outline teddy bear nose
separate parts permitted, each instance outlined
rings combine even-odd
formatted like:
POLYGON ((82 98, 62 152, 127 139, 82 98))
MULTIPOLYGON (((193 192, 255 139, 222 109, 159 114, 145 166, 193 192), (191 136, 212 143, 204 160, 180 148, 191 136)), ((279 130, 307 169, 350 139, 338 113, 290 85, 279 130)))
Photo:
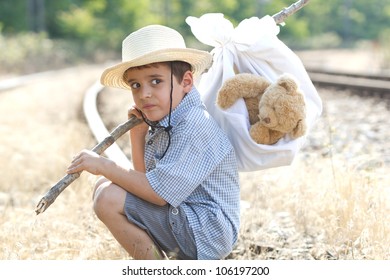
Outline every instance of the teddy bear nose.
POLYGON ((267 118, 263 118, 263 122, 266 122, 264 123, 269 124, 271 121, 269 117, 265 117, 267 118))

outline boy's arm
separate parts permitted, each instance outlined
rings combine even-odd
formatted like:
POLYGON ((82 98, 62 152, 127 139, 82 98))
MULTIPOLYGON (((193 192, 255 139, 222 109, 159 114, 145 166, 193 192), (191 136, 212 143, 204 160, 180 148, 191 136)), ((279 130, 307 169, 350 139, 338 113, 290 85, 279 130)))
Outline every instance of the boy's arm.
MULTIPOLYGON (((145 173, 146 171, 145 163, 144 159, 145 145, 145 137, 148 132, 149 126, 144 122, 130 130, 130 140, 132 160, 134 169, 135 170, 145 173)), ((128 110, 128 118, 133 115, 140 119, 142 118, 141 113, 133 107, 128 110)))
MULTIPOLYGON (((130 131, 130 139, 131 151, 132 159, 134 170, 145 173, 146 171, 145 163, 144 159, 145 147, 145 139, 146 133, 142 132, 143 127, 136 127, 131 130, 130 131)), ((138 126, 142 126, 147 125, 143 123, 138 126)))
POLYGON ((167 202, 157 194, 151 186, 144 172, 136 171, 138 170, 127 170, 117 165, 114 161, 108 160, 105 164, 104 170, 101 175, 113 182, 127 191, 135 195, 140 198, 149 202, 160 206, 164 206, 167 202))
MULTIPOLYGON (((101 175, 121 187, 125 190, 151 203, 162 206, 166 204, 166 201, 159 196, 153 189, 150 184, 145 175, 146 169, 144 160, 145 142, 145 137, 148 132, 149 126, 145 123, 141 123, 130 130, 130 136, 132 155, 134 170, 128 170, 118 165, 111 160, 100 156, 92 151, 84 150, 77 156, 73 160, 71 164, 68 168, 67 173, 73 173, 83 171, 87 171, 95 175, 101 175)), ((128 112, 129 116, 134 115, 138 118, 142 117, 136 109, 130 109, 128 112)))
POLYGON ((92 174, 97 175, 101 175, 122 188, 140 198, 157 205, 162 206, 166 204, 166 201, 157 194, 151 186, 144 172, 135 170, 128 170, 118 165, 113 161, 88 150, 83 150, 80 154, 75 157, 72 162, 67 171, 69 174, 82 171, 87 171, 92 174))

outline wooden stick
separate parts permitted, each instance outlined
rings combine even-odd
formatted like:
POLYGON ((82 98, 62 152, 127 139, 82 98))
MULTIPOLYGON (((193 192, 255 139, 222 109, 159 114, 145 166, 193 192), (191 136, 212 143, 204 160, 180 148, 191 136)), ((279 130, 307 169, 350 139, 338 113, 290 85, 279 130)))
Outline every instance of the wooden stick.
MULTIPOLYGON (((67 174, 51 188, 39 202, 36 207, 35 211, 37 215, 44 212, 55 200, 63 190, 71 184, 75 180, 80 177, 81 172, 77 172, 79 173, 67 174)), ((94 152, 100 155, 119 138, 125 133, 143 121, 133 116, 125 122, 119 125, 112 131, 110 135, 106 137, 103 141, 97 144, 92 150, 94 152)))
POLYGON ((283 9, 283 10, 272 16, 276 23, 279 24, 283 24, 285 19, 289 16, 293 14, 302 8, 306 5, 307 5, 310 0, 299 0, 288 7, 283 9))

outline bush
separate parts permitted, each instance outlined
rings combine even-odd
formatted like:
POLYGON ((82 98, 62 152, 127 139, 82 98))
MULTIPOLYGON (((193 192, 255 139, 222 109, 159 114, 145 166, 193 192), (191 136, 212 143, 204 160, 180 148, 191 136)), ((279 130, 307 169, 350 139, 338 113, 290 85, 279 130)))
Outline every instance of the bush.
POLYGON ((24 74, 62 68, 86 62, 88 63, 101 62, 107 59, 114 57, 113 53, 103 51, 96 48, 96 45, 89 43, 82 44, 76 41, 54 40, 48 38, 47 34, 43 33, 38 34, 34 33, 21 33, 15 36, 6 36, 0 33, 0 63, 1 67, 0 74, 11 73, 20 74, 24 74))

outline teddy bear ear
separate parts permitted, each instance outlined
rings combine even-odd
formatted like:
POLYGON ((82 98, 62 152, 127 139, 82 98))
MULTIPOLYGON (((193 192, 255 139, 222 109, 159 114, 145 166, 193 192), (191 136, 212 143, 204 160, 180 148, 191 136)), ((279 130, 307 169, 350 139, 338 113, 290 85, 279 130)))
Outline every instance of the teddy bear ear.
POLYGON ((285 88, 287 92, 288 93, 295 93, 298 89, 298 84, 296 80, 292 75, 288 74, 284 74, 278 78, 277 83, 280 86, 285 88))
POLYGON ((290 134, 293 139, 295 139, 302 136, 306 133, 306 124, 304 120, 299 120, 296 126, 290 134))

